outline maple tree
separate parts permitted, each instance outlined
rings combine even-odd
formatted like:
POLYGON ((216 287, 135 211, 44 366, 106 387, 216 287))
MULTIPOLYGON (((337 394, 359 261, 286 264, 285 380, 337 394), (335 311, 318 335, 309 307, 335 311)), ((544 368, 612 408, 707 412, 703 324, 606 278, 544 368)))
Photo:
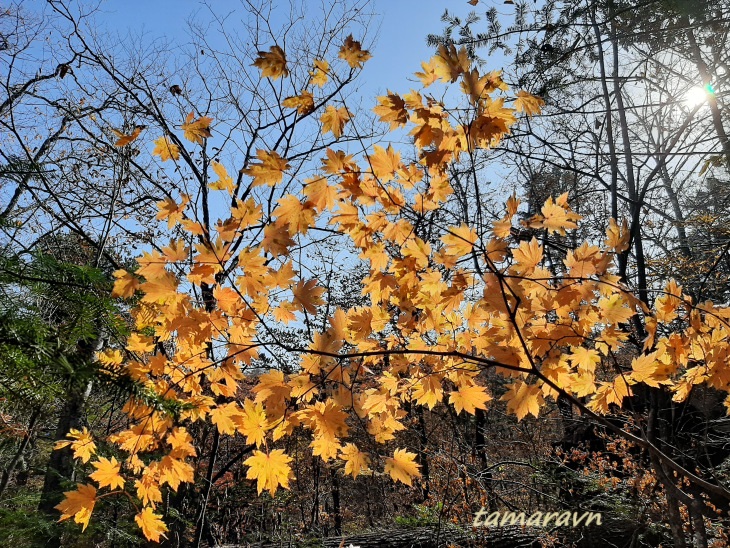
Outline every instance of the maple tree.
MULTIPOLYGON (((560 235, 577 228, 581 216, 571 210, 567 193, 547 200, 538 213, 520 222, 518 199, 510 198, 500 219, 489 226, 452 225, 435 215, 453 195, 448 168, 480 148, 495 148, 517 121, 516 110, 536 116, 541 101, 521 90, 510 108, 508 90, 498 73, 480 75, 463 48, 444 47, 416 73, 424 88, 459 82, 467 103, 454 110, 421 91, 381 97, 375 113, 393 129, 405 129, 413 138, 418 156, 408 163, 395 148, 375 146, 360 157, 331 147, 324 150, 321 170, 311 179, 297 181, 284 151, 258 149, 255 160, 242 170, 249 184, 217 223, 198 217, 188 194, 160 201, 158 219, 186 235, 139 258, 136 272, 117 271, 114 296, 140 299, 133 311, 134 331, 123 351, 108 349, 97 357, 115 375, 131 377, 141 390, 124 406, 131 425, 108 436, 124 459, 104 456, 85 432, 72 432, 70 445, 77 458, 90 460, 96 485, 81 485, 58 506, 63 518, 87 524, 97 499, 123 493, 137 502, 137 523, 149 540, 160 541, 167 529, 157 508, 162 492, 195 481, 189 458, 197 454, 187 430, 200 421, 210 421, 219 437, 241 437, 256 448, 244 464, 259 493, 289 487, 292 457, 277 445, 296 432, 308 432, 312 454, 325 462, 338 462, 353 477, 377 470, 408 486, 422 476, 415 454, 397 446, 408 406, 452 406, 456 412, 474 415, 501 400, 515 417, 538 416, 548 401, 563 397, 611 430, 648 451, 653 460, 708 492, 727 497, 727 491, 688 470, 639 434, 602 418, 642 386, 667 388, 681 402, 698 383, 729 391, 722 344, 728 340, 730 310, 710 303, 695 303, 670 281, 651 307, 628 291, 614 268, 614 258, 627 248, 630 236, 626 226, 612 221, 602 243, 585 243, 568 251, 558 272, 545 267, 545 246, 535 238, 522 242, 512 236, 519 227, 560 235), (326 284, 308 275, 309 266, 297 254, 317 230, 334 230, 369 267, 361 288, 367 304, 333 310, 328 307, 326 284), (646 334, 641 350, 623 370, 614 357, 630 347, 629 326, 638 319, 646 334), (304 345, 271 335, 291 322, 305 326, 309 341, 304 345), (263 366, 274 352, 284 352, 298 363, 290 373, 263 366), (358 446, 351 438, 356 430, 366 433, 375 443, 358 446), (502 394, 496 399, 487 375, 501 377, 502 394), (269 191, 286 184, 277 202, 265 201, 269 191)), ((274 46, 255 61, 263 79, 287 76, 286 52, 274 46)), ((215 129, 215 120, 190 114, 182 126, 186 140, 202 147, 215 129)), ((325 106, 321 131, 341 138, 351 116, 346 107, 325 106)), ((353 70, 366 62, 370 54, 350 35, 338 54, 353 70)), ((208 188, 230 195, 234 184, 222 162, 209 165, 218 177, 208 188)), ((297 100, 281 99, 304 117, 318 101, 303 92, 297 100)), ((155 154, 165 161, 174 160, 172 152, 156 142, 155 154)), ((320 59, 311 71, 316 74, 325 65, 320 59)))

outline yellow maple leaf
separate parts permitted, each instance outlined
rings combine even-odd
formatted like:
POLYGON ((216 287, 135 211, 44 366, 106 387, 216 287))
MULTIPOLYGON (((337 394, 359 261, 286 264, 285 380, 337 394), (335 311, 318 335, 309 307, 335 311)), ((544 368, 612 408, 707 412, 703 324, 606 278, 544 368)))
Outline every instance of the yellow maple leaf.
POLYGON ((135 516, 135 521, 141 529, 147 540, 154 542, 160 542, 160 537, 165 538, 167 537, 163 534, 169 530, 162 520, 162 516, 154 513, 153 509, 149 506, 145 508, 135 516))
POLYGON ((181 220, 185 209, 187 205, 190 201, 190 197, 186 194, 181 194, 181 203, 177 204, 174 199, 168 197, 163 200, 156 203, 159 211, 156 217, 157 220, 168 220, 168 228, 172 228, 177 222, 181 220))
POLYGON ((279 204, 273 212, 277 218, 276 225, 287 225, 289 234, 294 235, 299 233, 306 234, 309 227, 313 225, 315 221, 315 211, 311 202, 302 203, 297 195, 291 194, 287 194, 276 202, 279 204))
POLYGON ((329 78, 328 76, 329 72, 329 63, 325 60, 316 59, 314 62, 314 66, 313 70, 309 73, 311 77, 311 83, 321 88, 326 84, 329 78))
POLYGON ((194 116, 194 112, 190 112, 187 117, 185 123, 182 124, 182 128, 184 132, 184 137, 190 141, 202 145, 203 143, 203 139, 212 137, 210 130, 210 125, 213 121, 211 117, 203 116, 195 121, 194 116))
POLYGON ((128 298, 133 296, 139 287, 141 282, 137 277, 123 269, 119 269, 114 272, 115 282, 113 287, 111 296, 114 297, 128 298))
POLYGON ((516 271, 521 274, 530 273, 539 265, 543 258, 543 248, 535 238, 533 237, 530 242, 521 242, 519 248, 513 250, 512 253, 516 263, 516 271))
POLYGON ((154 475, 150 473, 144 473, 141 480, 135 480, 135 487, 137 494, 137 496, 145 506, 155 507, 156 503, 160 503, 163 501, 161 489, 160 491, 158 480, 154 478, 154 475))
POLYGON ((515 108, 519 112, 524 112, 530 117, 541 113, 541 107, 545 104, 544 100, 525 91, 522 90, 517 93, 518 96, 514 103, 515 108))
POLYGON ((283 180, 284 171, 291 169, 286 159, 282 158, 277 152, 260 149, 256 152, 260 163, 252 163, 242 171, 253 178, 252 186, 266 185, 271 186, 275 185, 283 180))
POLYGON ((351 115, 346 107, 335 108, 334 106, 328 105, 325 111, 320 118, 323 125, 323 133, 331 132, 337 138, 341 137, 345 124, 351 119, 351 115))
POLYGON ((211 162, 211 167, 218 177, 217 181, 213 182, 208 185, 212 190, 226 190, 232 196, 235 187, 234 182, 223 165, 216 161, 211 162))
POLYGON ((285 256, 289 254, 289 248, 295 245, 296 242, 292 239, 289 230, 288 225, 275 223, 276 224, 267 224, 264 228, 264 236, 261 245, 264 250, 275 256, 285 256))
POLYGON ((313 279, 308 281, 300 280, 292 290, 294 297, 294 304, 298 306, 302 311, 306 311, 310 314, 316 314, 316 307, 325 303, 321 296, 325 291, 324 287, 317 286, 317 281, 313 279))
POLYGON ((597 303, 600 310, 603 321, 613 324, 625 323, 635 315, 635 311, 626 306, 627 303, 620 294, 614 294, 607 298, 603 297, 597 303))
POLYGON ((313 111, 315 107, 312 93, 305 90, 300 95, 288 97, 281 102, 283 107, 297 109, 297 112, 301 115, 306 115, 313 111))
POLYGON ((529 225, 534 228, 546 228, 549 234, 554 232, 562 235, 566 234, 565 230, 578 228, 575 221, 579 220, 583 217, 575 213, 570 210, 567 204, 567 193, 560 196, 555 202, 551 197, 546 201, 541 210, 541 215, 538 215, 529 221, 529 225))
POLYGON ((401 167, 401 158, 400 153, 396 152, 390 144, 387 149, 375 144, 373 148, 374 152, 368 158, 374 175, 383 183, 392 180, 396 172, 401 167))
POLYGON ((659 388, 661 384, 673 384, 668 378, 662 364, 657 358, 657 352, 652 352, 637 357, 632 360, 632 368, 631 379, 636 382, 641 382, 647 385, 655 388, 659 388))
POLYGON ((405 107, 405 101, 399 95, 388 90, 386 95, 377 98, 379 105, 373 108, 373 112, 379 116, 382 122, 386 122, 390 124, 390 129, 393 130, 406 125, 408 118, 408 112, 405 107))
POLYGON ((220 405, 210 411, 211 420, 217 427, 220 434, 227 435, 233 435, 236 430, 236 422, 240 414, 240 410, 235 402, 231 402, 224 405, 220 405))
POLYGON ((268 427, 268 421, 262 404, 247 399, 244 403, 243 410, 235 419, 239 432, 246 437, 246 444, 254 443, 258 448, 264 443, 268 427))
POLYGON ((339 58, 344 59, 352 69, 361 68, 372 56, 367 50, 363 50, 360 42, 354 40, 352 35, 349 34, 339 52, 339 58))
POLYGON ((153 141, 155 147, 152 152, 153 156, 158 156, 163 162, 171 159, 175 161, 179 159, 180 156, 179 147, 171 141, 168 136, 163 136, 153 141))
POLYGON ((258 450, 254 450, 253 455, 244 461, 244 465, 248 466, 247 479, 253 479, 257 480, 257 490, 259 494, 265 490, 269 491, 270 495, 274 496, 279 486, 288 489, 289 485, 289 478, 292 471, 289 465, 292 459, 282 449, 274 449, 268 454, 258 450))
POLYGON ((96 489, 91 485, 77 484, 77 490, 64 492, 65 499, 54 508, 58 510, 62 513, 59 522, 73 517, 75 522, 82 525, 82 531, 84 531, 88 525, 96 500, 96 489))
POLYGON ((412 479, 421 477, 419 469, 420 465, 415 462, 416 454, 402 449, 396 449, 392 458, 385 458, 385 464, 384 471, 391 476, 393 480, 401 482, 412 487, 412 479))
POLYGON ((468 413, 474 415, 477 409, 486 409, 486 402, 490 401, 491 397, 486 391, 485 387, 474 385, 462 385, 457 390, 450 393, 450 402, 459 414, 464 410, 468 413))
POLYGON ((616 253, 620 253, 628 249, 630 236, 627 221, 624 217, 621 227, 618 226, 615 219, 611 218, 609 221, 609 226, 606 231, 606 247, 612 250, 616 253))
POLYGON ((455 82, 460 75, 468 71, 471 64, 468 58, 466 49, 462 47, 457 51, 453 44, 447 46, 443 44, 439 46, 438 53, 431 61, 436 75, 445 83, 455 82))
POLYGON ((361 474, 369 472, 370 457, 365 453, 360 451, 356 445, 352 443, 348 443, 340 449, 339 458, 345 461, 344 473, 350 475, 354 478, 361 474))
POLYGON ((528 414, 532 414, 538 418, 540 407, 544 402, 541 390, 538 386, 525 383, 524 381, 519 380, 509 385, 509 391, 502 396, 499 400, 507 402, 507 411, 516 415, 519 421, 528 414))
POLYGON ((278 45, 270 46, 269 52, 259 51, 258 56, 252 65, 258 67, 261 71, 261 78, 269 77, 276 80, 282 77, 286 77, 290 74, 287 68, 287 63, 284 51, 278 45))
POLYGON ((108 486, 112 489, 116 487, 123 488, 124 484, 124 480, 119 473, 120 471, 121 465, 112 455, 111 460, 104 457, 99 458, 99 460, 90 464, 97 470, 89 476, 89 477, 98 483, 100 488, 108 486))
POLYGON ((322 211, 326 209, 332 210, 336 202, 338 193, 338 186, 330 184, 326 177, 317 177, 305 181, 305 185, 302 193, 308 198, 318 210, 322 211))
POLYGON ((70 445, 75 458, 80 459, 83 463, 87 463, 96 450, 96 445, 93 440, 92 436, 85 426, 81 431, 72 428, 66 436, 74 441, 64 440, 60 440, 55 443, 54 450, 61 449, 70 445))

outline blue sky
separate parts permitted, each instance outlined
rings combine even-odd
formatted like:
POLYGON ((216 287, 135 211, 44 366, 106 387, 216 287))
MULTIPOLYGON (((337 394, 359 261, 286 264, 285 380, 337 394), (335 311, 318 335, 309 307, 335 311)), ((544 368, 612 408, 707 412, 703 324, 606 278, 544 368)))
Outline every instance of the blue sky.
MULTIPOLYGON (((414 72, 420 69, 420 62, 429 59, 434 52, 424 44, 427 33, 439 33, 444 28, 440 18, 446 8, 459 15, 465 15, 474 8, 464 0, 373 0, 373 11, 377 14, 373 23, 373 30, 379 26, 379 36, 372 50, 373 57, 366 65, 361 78, 361 89, 364 96, 382 93, 388 88, 403 93, 416 86, 408 81, 414 72)), ((185 41, 184 31, 187 19, 202 8, 200 0, 103 0, 100 5, 101 19, 111 29, 117 29, 123 34, 128 27, 134 33, 144 29, 152 36, 166 36, 171 39, 185 41)), ((212 0, 214 9, 224 13, 241 5, 238 0, 212 0)), ((484 12, 493 2, 482 2, 478 7, 477 12, 484 12)), ((505 61, 498 59, 489 69, 501 68, 505 61)), ((498 9, 503 7, 500 2, 498 9)))

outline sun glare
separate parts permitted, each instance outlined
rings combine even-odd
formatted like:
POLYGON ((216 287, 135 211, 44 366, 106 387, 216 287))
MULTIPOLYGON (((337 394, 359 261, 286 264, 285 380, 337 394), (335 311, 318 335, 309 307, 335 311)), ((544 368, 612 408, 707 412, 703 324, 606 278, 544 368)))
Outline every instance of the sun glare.
POLYGON ((714 94, 715 91, 711 83, 704 86, 697 86, 692 88, 685 94, 684 101, 687 107, 691 109, 703 103, 707 100, 709 95, 714 94))
POLYGON ((707 93, 704 87, 693 87, 686 93, 685 98, 685 103, 689 108, 693 108, 697 106, 706 101, 707 97, 707 93))

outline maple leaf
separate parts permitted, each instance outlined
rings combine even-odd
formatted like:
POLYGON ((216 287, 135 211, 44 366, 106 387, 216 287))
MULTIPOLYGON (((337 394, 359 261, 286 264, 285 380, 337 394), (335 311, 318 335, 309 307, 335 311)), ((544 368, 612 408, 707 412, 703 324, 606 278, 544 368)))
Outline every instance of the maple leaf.
POLYGON ((618 226, 615 219, 611 218, 606 233, 607 237, 606 242, 606 246, 611 249, 616 253, 621 253, 629 248, 630 234, 626 219, 623 219, 621 227, 618 226))
POLYGON ((77 490, 64 492, 65 497, 63 501, 54 507, 62 513, 59 522, 73 517, 75 522, 82 525, 82 531, 84 531, 88 525, 96 500, 96 489, 91 485, 77 484, 77 490))
POLYGON ((565 230, 578 228, 575 222, 583 217, 575 213, 570 210, 566 203, 567 197, 567 193, 559 197, 557 201, 553 201, 552 197, 546 201, 541 210, 542 215, 538 215, 529 221, 529 225, 533 228, 546 228, 549 234, 554 232, 562 235, 566 234, 565 230))
POLYGON ((277 218, 276 225, 287 225, 289 234, 306 234, 309 227, 314 224, 315 216, 315 211, 312 207, 312 202, 302 203, 297 195, 292 194, 288 194, 277 201, 278 205, 273 213, 277 218))
POLYGON ((455 82, 460 75, 468 71, 470 67, 470 63, 466 49, 462 47, 457 51, 453 44, 447 46, 443 44, 439 46, 438 55, 431 59, 435 72, 441 79, 444 83, 455 82))
POLYGON ((337 200, 338 187, 334 185, 330 185, 328 180, 324 177, 319 177, 305 181, 303 193, 308 199, 318 210, 322 211, 326 209, 332 210, 337 200))
POLYGON ((156 542, 160 542, 160 537, 165 538, 167 537, 163 534, 169 530, 162 520, 162 516, 154 513, 153 509, 149 506, 145 508, 135 516, 135 521, 142 531, 148 541, 156 542))
POLYGON ((416 454, 402 449, 396 449, 392 458, 385 458, 385 464, 384 471, 391 476, 393 480, 401 482, 412 487, 412 479, 421 477, 419 469, 420 465, 415 462, 416 454))
POLYGON ((312 93, 305 90, 299 95, 286 98, 282 103, 283 107, 297 109, 298 114, 303 115, 301 116, 308 114, 313 111, 315 107, 312 93))
POLYGON ((370 459, 368 455, 360 451, 357 446, 352 443, 348 443, 340 449, 339 458, 345 461, 344 473, 351 475, 354 479, 360 474, 365 473, 370 471, 369 467, 370 459))
POLYGON ((529 413, 538 418, 540 407, 544 402, 540 388, 535 385, 530 385, 520 380, 509 385, 509 391, 502 396, 499 400, 507 402, 507 411, 516 415, 519 421, 529 413))
POLYGON ((112 455, 111 460, 104 457, 99 458, 97 462, 92 462, 92 466, 97 470, 89 476, 89 477, 98 483, 100 488, 108 486, 112 489, 116 487, 123 488, 124 484, 124 479, 119 475, 121 465, 112 455))
MULTIPOLYGON (((141 480, 135 480, 135 487, 137 492, 137 496, 145 506, 155 507, 155 503, 160 503, 163 501, 162 494, 158 482, 151 473, 144 473, 141 480)), ((150 468, 147 469, 149 472, 150 468)))
POLYGON ((194 112, 190 112, 187 117, 185 122, 181 126, 184 132, 184 137, 190 141, 202 145, 203 143, 203 139, 212 137, 210 130, 210 125, 214 119, 204 116, 196 120, 194 118, 194 112))
POLYGON ((209 184, 209 188, 213 190, 226 190, 232 196, 235 187, 234 182, 223 165, 215 161, 211 162, 211 166, 218 177, 218 180, 209 184))
POLYGON ((96 445, 93 440, 92 436, 85 426, 81 431, 71 428, 67 436, 74 441, 64 440, 60 440, 55 443, 54 450, 61 449, 70 445, 75 458, 80 459, 83 463, 87 463, 96 450, 96 445))
POLYGON ((290 169, 289 163, 276 152, 259 149, 257 152, 257 156, 260 161, 259 163, 252 163, 242 171, 253 178, 252 187, 263 185, 273 186, 283 180, 284 171, 290 169))
POLYGON ((360 42, 354 40, 352 35, 349 34, 339 52, 339 58, 344 59, 352 69, 356 69, 361 68, 372 56, 367 50, 363 50, 360 42))
POLYGON ((450 402, 459 414, 463 410, 472 415, 476 414, 476 409, 486 409, 486 402, 490 401, 491 397, 486 391, 485 387, 474 385, 469 386, 460 386, 457 390, 450 393, 450 402))
POLYGON ((274 496, 279 486, 288 489, 289 485, 289 477, 292 471, 288 463, 293 460, 282 449, 274 449, 268 454, 258 450, 253 450, 253 456, 249 457, 243 464, 249 467, 246 478, 257 480, 257 490, 259 494, 265 490, 269 491, 270 495, 274 496))
POLYGON ((163 136, 153 141, 155 147, 152 152, 153 156, 158 156, 163 161, 171 160, 177 161, 180 156, 179 147, 171 141, 168 136, 163 136))
POLYGON ((625 323, 635 315, 635 311, 626 306, 626 302, 620 294, 614 294, 607 298, 605 297, 600 299, 597 304, 601 312, 602 319, 608 323, 614 324, 625 323))
POLYGON ((523 112, 530 116, 540 114, 541 108, 546 103, 540 98, 532 95, 525 91, 520 90, 517 95, 519 95, 513 104, 518 112, 523 112))
POLYGON ((172 449, 171 455, 176 458, 185 457, 196 456, 197 452, 195 448, 192 444, 193 438, 184 427, 177 427, 167 437, 167 443, 171 445, 172 449))
POLYGON ((181 220, 185 209, 190 200, 189 196, 185 194, 181 194, 181 203, 177 204, 171 197, 168 197, 163 200, 156 203, 159 211, 156 217, 157 220, 168 220, 168 228, 172 228, 177 222, 181 220))
POLYGON ((286 77, 290 74, 287 68, 287 63, 284 51, 278 45, 270 46, 269 52, 259 51, 258 56, 253 65, 261 70, 261 78, 269 77, 276 80, 282 77, 286 77))
POLYGON ((131 134, 127 135, 119 131, 112 129, 112 131, 118 139, 115 143, 115 147, 123 147, 131 143, 136 140, 139 136, 143 128, 142 126, 136 126, 131 134))
POLYGON ((405 102, 400 96, 388 90, 387 95, 376 98, 380 104, 373 108, 373 112, 379 116, 381 121, 389 123, 391 131, 399 127, 405 126, 408 120, 408 112, 405 107, 405 102))
POLYGON ((233 435, 236 430, 235 420, 240 416, 238 405, 234 402, 232 402, 227 404, 218 406, 210 411, 211 422, 216 425, 220 434, 227 435, 233 435))
POLYGON ((254 443, 259 448, 265 441, 266 432, 268 428, 268 421, 262 404, 247 399, 244 403, 242 413, 235 419, 239 432, 246 437, 246 444, 254 443))
POLYGON ((521 242, 519 248, 512 251, 513 257, 516 261, 518 267, 517 272, 523 274, 531 272, 539 265, 543 258, 543 248, 535 238, 533 237, 530 242, 521 242))
POLYGON ((401 163, 400 153, 396 152, 390 144, 387 150, 375 144, 373 148, 374 153, 370 155, 368 159, 371 165, 373 173, 382 183, 392 180, 401 163))
POLYGON ((139 287, 141 282, 137 277, 123 269, 114 271, 115 282, 112 291, 111 296, 114 297, 128 298, 133 296, 139 287))
POLYGON ((275 256, 285 256, 289 254, 289 248, 297 243, 292 239, 287 224, 269 224, 264 227, 264 237, 261 244, 263 249, 275 256))
POLYGON ((660 369, 661 364, 657 359, 657 351, 651 353, 642 355, 637 357, 632 360, 632 370, 631 377, 634 382, 642 382, 647 385, 655 388, 659 388, 661 384, 671 384, 671 382, 660 369))
POLYGON ((325 111, 320 118, 323 125, 323 133, 331 132, 337 138, 341 137, 345 124, 351 119, 351 115, 346 107, 335 108, 334 106, 328 105, 325 111))
POLYGON ((324 287, 317 286, 317 281, 313 279, 308 281, 300 280, 292 290, 294 297, 294 303, 302 310, 312 314, 316 314, 316 307, 325 303, 321 296, 325 291, 324 287))
POLYGON ((326 84, 329 78, 328 76, 329 70, 329 63, 325 60, 316 59, 314 62, 314 69, 309 73, 311 77, 311 83, 321 88, 326 84))

